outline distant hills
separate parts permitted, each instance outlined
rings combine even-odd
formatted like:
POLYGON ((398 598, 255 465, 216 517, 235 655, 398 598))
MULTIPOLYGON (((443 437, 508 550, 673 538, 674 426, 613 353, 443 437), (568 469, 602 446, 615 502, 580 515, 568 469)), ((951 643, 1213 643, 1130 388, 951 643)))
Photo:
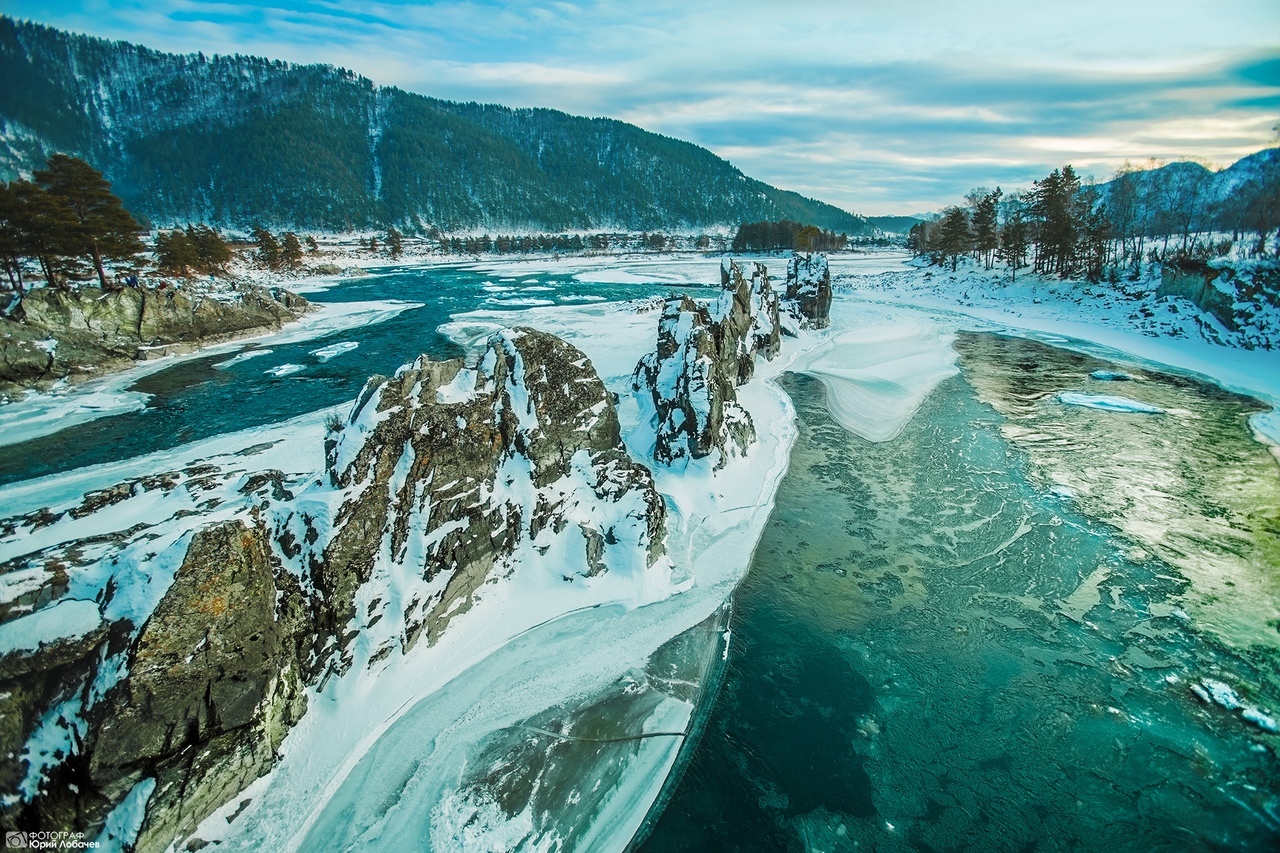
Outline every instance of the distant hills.
POLYGON ((612 229, 689 231, 786 218, 853 235, 871 232, 867 220, 834 206, 759 182, 703 148, 614 120, 582 118, 547 109, 521 109, 444 101, 382 86, 346 70, 239 56, 173 55, 0 16, 0 176, 7 180, 41 166, 49 154, 60 151, 84 157, 104 172, 128 207, 160 226, 199 220, 242 229, 259 222, 270 227, 346 230, 393 225, 407 231, 612 229))

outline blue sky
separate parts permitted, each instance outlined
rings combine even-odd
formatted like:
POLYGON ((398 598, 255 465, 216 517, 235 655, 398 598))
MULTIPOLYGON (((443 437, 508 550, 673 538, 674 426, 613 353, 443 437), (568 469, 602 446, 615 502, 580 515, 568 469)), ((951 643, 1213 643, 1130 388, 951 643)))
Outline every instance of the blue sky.
POLYGON ((1124 160, 1197 158, 1219 167, 1274 142, 1280 115, 1280 2, 1269 0, 1001 2, 752 2, 454 2, 426 3, 269 0, 252 4, 198 0, 0 0, 0 10, 13 16, 174 52, 239 53, 344 66, 385 84, 444 98, 551 107, 577 114, 613 117, 706 146, 753 176, 866 214, 909 213, 951 204, 976 185, 1019 187, 1067 162, 1103 180, 1124 160))

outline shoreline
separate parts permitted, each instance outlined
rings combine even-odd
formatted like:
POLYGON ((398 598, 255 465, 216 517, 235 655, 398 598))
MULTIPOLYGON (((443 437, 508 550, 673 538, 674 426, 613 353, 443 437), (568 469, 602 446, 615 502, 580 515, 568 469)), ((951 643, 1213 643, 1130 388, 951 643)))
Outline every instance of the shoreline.
POLYGON ((369 322, 376 322, 422 304, 401 300, 363 302, 313 303, 313 309, 277 329, 269 329, 194 348, 189 351, 133 362, 114 372, 73 382, 55 382, 49 389, 29 392, 20 398, 0 404, 0 447, 12 446, 102 418, 145 408, 151 395, 129 389, 140 380, 169 368, 198 358, 223 354, 252 345, 291 343, 309 340, 369 322))

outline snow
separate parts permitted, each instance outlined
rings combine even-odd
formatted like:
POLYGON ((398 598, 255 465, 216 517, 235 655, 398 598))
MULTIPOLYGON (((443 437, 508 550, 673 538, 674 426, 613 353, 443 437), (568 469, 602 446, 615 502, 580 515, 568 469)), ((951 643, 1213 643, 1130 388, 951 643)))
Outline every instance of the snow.
POLYGON ((1091 408, 1114 413, 1149 414, 1160 414, 1165 411, 1160 408, 1125 397, 1110 395, 1101 395, 1072 392, 1062 392, 1056 395, 1057 400, 1066 405, 1091 408))
POLYGON ((354 341, 341 341, 312 351, 311 354, 323 362, 327 361, 341 354, 355 350, 359 347, 359 343, 354 341))
POLYGON ((1262 729, 1272 733, 1280 733, 1280 725, 1275 718, 1255 708, 1245 708, 1242 712, 1242 717, 1262 729))
POLYGON ((62 639, 82 637, 97 628, 102 621, 97 603, 92 600, 62 599, 52 605, 22 617, 0 625, 0 655, 5 655, 18 651, 30 651, 62 639))
POLYGON ((217 369, 224 369, 247 360, 272 353, 273 349, 251 349, 240 353, 227 360, 215 363, 212 366, 217 369))
POLYGON ((496 304, 516 306, 550 306, 556 304, 553 300, 531 297, 499 298, 491 297, 485 301, 491 304, 496 304))
POLYGON ((127 796, 107 817, 102 831, 96 840, 98 849, 120 853, 132 849, 145 817, 147 804, 156 786, 156 779, 148 777, 136 783, 127 796))
POLYGON ((265 374, 273 377, 280 378, 300 372, 305 369, 303 365, 289 363, 276 366, 263 371, 265 374))
POLYGON ((1121 371, 1097 370, 1090 373, 1090 378, 1099 381, 1129 381, 1133 378, 1130 374, 1121 371))
MULTIPOLYGON (((108 380, 77 386, 60 385, 45 393, 33 393, 19 400, 0 405, 0 446, 22 443, 100 418, 129 412, 144 408, 151 395, 124 390, 144 375, 135 368, 127 376, 117 375, 108 380)), ((146 372, 151 372, 159 362, 146 364, 146 372)))
POLYGON ((833 314, 833 328, 858 327, 832 336, 823 349, 800 368, 802 372, 820 379, 826 387, 828 407, 834 419, 849 431, 869 441, 882 442, 896 438, 937 384, 958 372, 950 324, 934 322, 890 309, 859 311, 856 317, 842 316, 846 311, 833 314))

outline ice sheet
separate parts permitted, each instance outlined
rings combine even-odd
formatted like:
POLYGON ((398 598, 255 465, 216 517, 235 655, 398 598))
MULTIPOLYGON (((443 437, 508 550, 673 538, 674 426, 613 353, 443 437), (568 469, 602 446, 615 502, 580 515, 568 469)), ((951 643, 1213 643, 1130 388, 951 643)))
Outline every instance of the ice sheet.
POLYGON ((957 372, 955 352, 951 346, 954 336, 946 326, 890 311, 878 311, 860 318, 863 324, 860 328, 835 335, 826 348, 801 366, 802 372, 820 379, 826 387, 828 407, 833 417, 848 430, 870 441, 887 441, 897 436, 937 384, 957 372))

